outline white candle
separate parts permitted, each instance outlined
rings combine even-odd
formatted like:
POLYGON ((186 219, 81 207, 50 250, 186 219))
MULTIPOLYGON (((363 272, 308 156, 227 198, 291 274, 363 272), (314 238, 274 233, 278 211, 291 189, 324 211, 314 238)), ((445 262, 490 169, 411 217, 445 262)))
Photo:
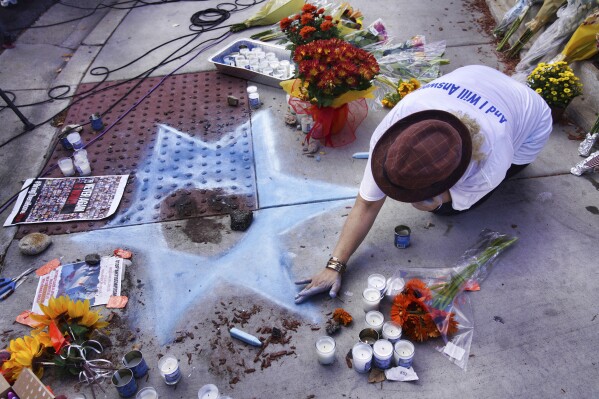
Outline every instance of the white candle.
POLYGON ((73 162, 70 158, 62 158, 58 160, 58 165, 60 169, 64 176, 71 176, 75 174, 75 170, 73 162))
POLYGON ((394 357, 395 363, 399 366, 407 368, 411 367, 415 351, 413 343, 407 340, 398 340, 394 345, 394 357))
POLYGON ((383 338, 388 340, 392 343, 398 342, 401 337, 402 333, 402 329, 400 325, 396 323, 392 322, 385 322, 382 329, 382 334, 383 338))
POLYGON ((388 279, 386 284, 387 288, 386 293, 387 297, 392 300, 392 299, 403 291, 405 284, 405 282, 403 278, 399 277, 393 277, 388 279))
POLYGON ((363 304, 363 308, 365 312, 373 311, 378 309, 381 299, 381 294, 379 290, 375 288, 368 288, 363 291, 363 299, 362 297, 363 304))
POLYGON ((335 341, 332 337, 328 336, 323 336, 317 340, 316 345, 316 349, 318 360, 320 364, 327 365, 333 363, 335 359, 335 341))
POLYGON ((88 160, 86 159, 79 158, 75 158, 74 163, 75 167, 80 175, 82 176, 86 176, 91 174, 91 166, 88 160))
POLYGON ((221 397, 219 392, 218 387, 213 384, 207 384, 203 386, 202 386, 198 392, 198 399, 217 399, 221 397))
POLYGON ((173 385, 178 383, 181 378, 181 374, 179 368, 178 361, 174 356, 166 355, 159 360, 158 365, 159 370, 167 385, 173 385))
POLYGON ((370 288, 374 288, 380 291, 381 293, 384 292, 386 285, 386 280, 384 276, 380 274, 372 274, 370 275, 369 275, 367 280, 369 289, 370 288))
POLYGON ((136 399, 158 399, 159 397, 157 392, 154 388, 150 387, 146 387, 137 392, 136 399))
POLYGON ((374 366, 382 370, 390 368, 392 363, 393 349, 393 344, 387 340, 377 340, 373 346, 373 350, 374 360, 373 359, 374 366))
POLYGON ((371 367, 372 360, 373 354, 373 350, 371 346, 365 343, 359 342, 352 347, 353 368, 359 373, 365 373, 369 371, 371 367))
POLYGON ((365 320, 365 324, 367 328, 371 328, 375 330, 379 333, 381 333, 382 328, 384 321, 384 317, 382 313, 378 311, 369 311, 366 315, 365 320))

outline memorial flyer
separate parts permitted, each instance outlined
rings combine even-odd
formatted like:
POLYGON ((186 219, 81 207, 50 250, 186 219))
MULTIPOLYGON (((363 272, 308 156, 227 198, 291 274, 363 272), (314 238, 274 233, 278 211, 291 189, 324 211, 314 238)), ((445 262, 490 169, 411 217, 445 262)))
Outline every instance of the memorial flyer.
POLYGON ((32 312, 42 314, 39 304, 47 305, 51 297, 67 296, 74 301, 89 299, 90 306, 105 305, 111 296, 119 296, 121 292, 121 283, 125 267, 125 260, 115 256, 106 256, 101 258, 100 265, 90 265, 83 261, 60 266, 49 273, 40 277, 33 304, 32 312))
POLYGON ((21 224, 76 221, 104 219, 114 214, 122 198, 129 175, 112 175, 110 176, 99 176, 60 178, 49 178, 27 179, 12 211, 3 226, 21 224))

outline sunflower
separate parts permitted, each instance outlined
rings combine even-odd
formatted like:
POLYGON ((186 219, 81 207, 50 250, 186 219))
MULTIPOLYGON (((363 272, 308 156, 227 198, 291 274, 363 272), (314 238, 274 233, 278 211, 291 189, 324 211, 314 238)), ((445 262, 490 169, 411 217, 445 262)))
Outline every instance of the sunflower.
POLYGON ((10 359, 2 365, 3 374, 11 381, 16 380, 24 368, 31 368, 39 378, 43 373, 43 368, 34 362, 43 355, 47 343, 49 343, 49 337, 41 333, 33 336, 26 336, 11 340, 8 348, 11 355, 10 359))
POLYGON ((75 322, 80 325, 87 327, 91 329, 98 328, 102 328, 108 325, 108 322, 100 321, 101 316, 98 312, 90 310, 90 305, 89 300, 75 302, 67 296, 63 296, 56 298, 51 298, 47 306, 40 304, 43 315, 32 314, 31 317, 33 320, 43 324, 42 328, 48 326, 53 321, 63 318, 68 324, 75 322))

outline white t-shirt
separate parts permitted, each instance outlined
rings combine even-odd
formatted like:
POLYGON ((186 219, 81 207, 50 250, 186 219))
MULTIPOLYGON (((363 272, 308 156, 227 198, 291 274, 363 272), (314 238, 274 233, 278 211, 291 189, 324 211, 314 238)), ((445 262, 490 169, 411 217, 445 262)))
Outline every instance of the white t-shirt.
MULTIPOLYGON (((454 186, 449 189, 452 199, 452 205, 455 210, 467 209, 500 184, 511 164, 523 165, 533 162, 547 141, 552 129, 552 123, 550 109, 542 98, 533 90, 498 71, 489 67, 476 65, 460 68, 425 85, 402 100, 391 110, 374 131, 370 143, 370 156, 381 135, 399 119, 419 111, 435 109, 451 112, 461 111, 475 120, 480 126, 481 132, 485 139, 481 149, 485 156, 482 161, 472 161, 464 174, 454 186)), ((376 184, 373 177, 369 158, 359 192, 364 200, 373 201, 382 199, 385 195, 376 184)))

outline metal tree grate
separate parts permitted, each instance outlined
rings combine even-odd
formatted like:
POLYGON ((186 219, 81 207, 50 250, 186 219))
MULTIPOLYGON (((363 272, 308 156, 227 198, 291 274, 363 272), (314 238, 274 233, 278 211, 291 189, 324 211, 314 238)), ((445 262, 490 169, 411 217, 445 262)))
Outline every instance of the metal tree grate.
MULTIPOLYGON (((20 225, 17 238, 36 231, 48 234, 60 234, 112 227, 213 215, 225 214, 234 209, 256 209, 257 204, 250 124, 250 114, 246 93, 246 81, 214 72, 204 72, 171 76, 140 104, 101 138, 86 148, 94 175, 131 174, 122 201, 115 215, 108 220, 20 225), (227 99, 230 94, 240 99, 238 107, 228 106, 227 99)), ((127 82, 113 88, 107 88, 120 82, 105 82, 95 88, 96 93, 71 106, 65 120, 65 125, 87 123, 92 113, 101 113, 104 126, 108 126, 160 81, 161 77, 127 82), (138 83, 138 87, 108 113, 103 112, 138 83)), ((72 154, 58 144, 49 160, 49 164, 55 164, 61 158, 72 154)), ((81 137, 88 144, 97 134, 86 124, 81 137)), ((81 84, 76 94, 84 93, 94 88, 97 84, 81 84)), ((56 169, 47 177, 61 177, 60 171, 56 169)))

